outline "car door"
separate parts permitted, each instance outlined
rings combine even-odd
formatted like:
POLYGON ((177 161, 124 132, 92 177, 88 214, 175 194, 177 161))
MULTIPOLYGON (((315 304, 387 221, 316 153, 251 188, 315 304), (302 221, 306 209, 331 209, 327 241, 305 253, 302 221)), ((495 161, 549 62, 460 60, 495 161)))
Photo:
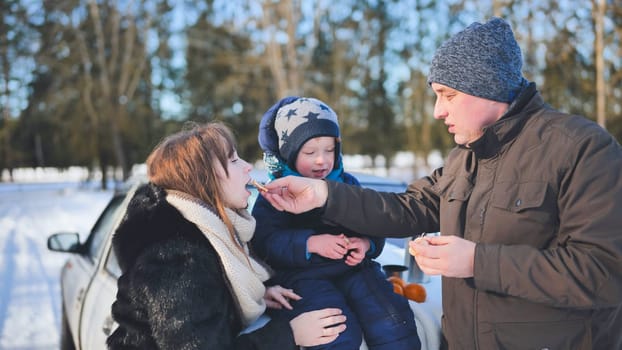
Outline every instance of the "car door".
MULTIPOLYGON (((80 349, 95 350, 99 348, 90 347, 90 338, 100 335, 92 330, 90 323, 91 313, 98 308, 103 309, 99 304, 98 296, 103 288, 100 282, 102 259, 108 255, 103 253, 109 249, 109 244, 111 232, 119 220, 125 207, 124 204, 125 195, 118 195, 113 198, 104 210, 97 221, 83 247, 83 254, 78 255, 76 259, 76 265, 86 273, 88 273, 89 279, 80 279, 80 285, 74 288, 77 292, 73 302, 73 306, 74 312, 79 309, 79 317, 77 325, 71 325, 71 329, 77 332, 78 341, 75 345, 80 349)), ((106 349, 104 341, 100 349, 106 349)), ((116 278, 114 284, 116 289, 116 278)))
MULTIPOLYGON (((116 297, 117 285, 117 277, 109 268, 108 258, 106 263, 103 267, 98 269, 88 292, 85 297, 84 306, 82 316, 82 326, 81 330, 82 348, 92 350, 106 350, 106 339, 112 332, 116 326, 111 314, 111 306, 116 297)), ((112 253, 107 248, 107 252, 112 253)))

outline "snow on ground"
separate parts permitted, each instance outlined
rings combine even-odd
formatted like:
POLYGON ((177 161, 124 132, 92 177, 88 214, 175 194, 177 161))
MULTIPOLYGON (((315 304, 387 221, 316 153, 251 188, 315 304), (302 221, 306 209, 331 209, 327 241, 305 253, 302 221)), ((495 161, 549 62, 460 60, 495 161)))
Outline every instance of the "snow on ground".
POLYGON ((78 182, 70 183, 42 183, 0 184, 0 350, 31 350, 58 349, 60 326, 60 295, 59 270, 68 256, 47 250, 47 237, 52 233, 63 231, 78 232, 85 238, 91 226, 112 195, 112 191, 99 191, 78 182))

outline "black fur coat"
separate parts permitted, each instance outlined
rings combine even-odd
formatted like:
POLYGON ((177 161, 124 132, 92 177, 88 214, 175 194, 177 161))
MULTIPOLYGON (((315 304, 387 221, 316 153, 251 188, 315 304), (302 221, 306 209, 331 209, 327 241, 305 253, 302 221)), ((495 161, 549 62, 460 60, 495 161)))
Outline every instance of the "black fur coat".
POLYGON ((143 185, 134 195, 121 224, 113 237, 113 247, 123 273, 118 282, 117 298, 112 307, 112 314, 119 326, 108 339, 109 349, 169 349, 174 350, 189 349, 237 349, 296 349, 291 329, 288 322, 274 319, 262 328, 248 334, 237 336, 242 328, 237 305, 234 300, 219 257, 212 246, 195 225, 185 220, 178 211, 165 200, 165 191, 153 185, 143 185))

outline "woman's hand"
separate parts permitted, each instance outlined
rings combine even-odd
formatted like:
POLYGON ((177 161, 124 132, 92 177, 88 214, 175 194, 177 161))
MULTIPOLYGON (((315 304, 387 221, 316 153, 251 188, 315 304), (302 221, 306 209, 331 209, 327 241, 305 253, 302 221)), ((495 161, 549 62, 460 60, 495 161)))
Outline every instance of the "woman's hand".
POLYGON ((279 285, 267 287, 264 297, 267 307, 275 309, 281 309, 284 307, 290 310, 292 309, 292 307, 288 300, 299 300, 303 298, 292 291, 294 290, 284 288, 279 285))
POLYGON ((340 309, 331 308, 324 309, 306 312, 299 315, 290 321, 290 326, 292 329, 296 345, 305 347, 321 345, 329 343, 335 340, 339 334, 346 329, 345 321, 346 317, 340 309))

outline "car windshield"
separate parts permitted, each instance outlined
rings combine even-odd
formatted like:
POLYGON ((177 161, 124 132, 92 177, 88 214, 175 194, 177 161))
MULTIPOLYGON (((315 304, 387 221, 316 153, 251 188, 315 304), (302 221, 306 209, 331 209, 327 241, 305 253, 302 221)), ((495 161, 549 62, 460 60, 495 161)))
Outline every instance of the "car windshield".
POLYGON ((94 263, 98 260, 103 248, 106 237, 110 230, 112 230, 113 226, 121 208, 121 203, 123 202, 124 196, 115 196, 110 202, 98 219, 91 232, 86 243, 85 242, 86 251, 88 255, 94 263))

